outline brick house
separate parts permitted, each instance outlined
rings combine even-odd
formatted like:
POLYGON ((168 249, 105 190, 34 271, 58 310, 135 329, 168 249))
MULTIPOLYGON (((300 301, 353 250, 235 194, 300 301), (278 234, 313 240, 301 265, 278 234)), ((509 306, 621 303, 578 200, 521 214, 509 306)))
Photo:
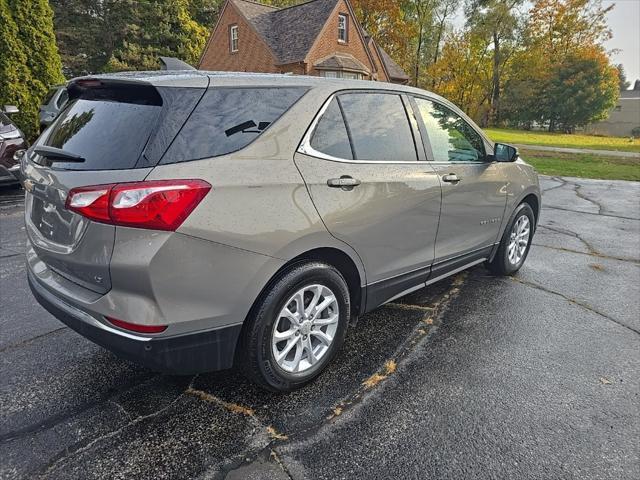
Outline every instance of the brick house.
POLYGON ((314 0, 287 8, 277 8, 246 0, 227 0, 222 8, 218 21, 209 37, 198 67, 205 70, 289 73, 330 77, 364 79, 406 84, 410 80, 407 75, 376 42, 363 31, 348 0, 314 0))

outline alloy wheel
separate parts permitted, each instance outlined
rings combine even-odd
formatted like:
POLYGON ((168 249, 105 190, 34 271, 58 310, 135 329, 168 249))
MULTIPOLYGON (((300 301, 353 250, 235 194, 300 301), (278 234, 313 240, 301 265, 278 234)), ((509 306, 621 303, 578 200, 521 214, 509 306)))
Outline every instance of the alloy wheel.
POLYGON ((507 250, 507 254, 509 261, 512 265, 517 265, 524 257, 529 242, 530 232, 530 223, 529 219, 526 215, 522 215, 517 219, 512 228, 510 234, 510 239, 507 250))
POLYGON ((324 357, 332 344, 338 327, 339 317, 339 310, 336 296, 328 287, 318 284, 302 287, 289 298, 280 312, 274 324, 272 335, 272 352, 277 365, 288 373, 302 373, 310 369, 324 357))

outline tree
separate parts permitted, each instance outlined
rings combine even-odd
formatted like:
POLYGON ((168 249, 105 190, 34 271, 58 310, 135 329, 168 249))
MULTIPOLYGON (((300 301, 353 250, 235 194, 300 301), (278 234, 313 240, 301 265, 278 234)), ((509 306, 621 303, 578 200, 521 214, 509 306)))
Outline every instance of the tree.
POLYGON ((576 126, 581 126, 605 118, 618 99, 619 89, 618 71, 616 67, 611 65, 607 56, 601 49, 590 49, 571 53, 560 63, 556 65, 546 88, 547 101, 543 103, 547 106, 546 116, 550 124, 550 130, 558 128, 567 133, 573 133, 576 126))
POLYGON ((429 67, 429 74, 435 80, 433 90, 437 93, 449 99, 461 108, 471 117, 480 123, 487 118, 488 110, 487 105, 490 94, 492 78, 490 44, 481 36, 470 30, 459 32, 453 32, 447 35, 439 60, 429 67))
POLYGON ((416 25, 411 19, 407 7, 407 1, 385 0, 351 0, 356 16, 366 33, 370 36, 400 65, 407 71, 411 71, 411 42, 416 36, 416 25))
POLYGON ((173 56, 193 65, 197 63, 209 33, 209 28, 200 25, 190 17, 188 0, 175 0, 171 2, 166 2, 159 0, 150 0, 148 5, 138 1, 131 9, 130 17, 125 28, 125 35, 121 45, 114 49, 105 68, 108 71, 135 70, 154 70, 159 68, 159 56, 173 56))
POLYGON ((618 72, 619 86, 620 91, 627 90, 631 86, 631 82, 627 80, 627 79, 623 64, 618 64, 616 67, 618 72))
POLYGON ((548 125, 550 132, 558 128, 571 133, 578 126, 603 118, 618 98, 619 70, 611 64, 602 44, 611 35, 606 23, 606 15, 611 8, 603 8, 600 0, 537 0, 532 9, 525 33, 523 48, 517 52, 513 61, 511 75, 507 83, 506 109, 505 116, 512 124, 528 126, 535 122, 548 125))
POLYGON ((29 138, 34 138, 38 132, 38 110, 40 103, 50 87, 65 80, 61 72, 61 63, 53 32, 52 12, 46 0, 2 0, 0 8, 2 17, 0 41, 2 46, 0 58, 0 96, 2 103, 16 104, 21 111, 14 119, 29 138))
POLYGON ((55 12, 56 33, 62 56, 65 73, 70 77, 108 71, 127 69, 137 70, 160 67, 156 55, 174 56, 195 65, 201 52, 193 53, 202 47, 217 18, 223 0, 50 0, 55 12))
POLYGON ((496 125, 500 123, 500 97, 502 86, 502 71, 509 57, 509 53, 505 52, 505 42, 513 41, 518 24, 515 10, 524 0, 468 0, 466 10, 468 26, 491 40, 492 44, 492 82, 490 96, 490 107, 488 123, 496 125))
POLYGON ((27 56, 18 38, 18 28, 14 20, 7 0, 0 0, 0 50, 2 54, 0 58, 0 107, 6 104, 15 105, 22 111, 14 117, 21 126, 28 125, 32 116, 29 87, 32 78, 27 67, 27 56))

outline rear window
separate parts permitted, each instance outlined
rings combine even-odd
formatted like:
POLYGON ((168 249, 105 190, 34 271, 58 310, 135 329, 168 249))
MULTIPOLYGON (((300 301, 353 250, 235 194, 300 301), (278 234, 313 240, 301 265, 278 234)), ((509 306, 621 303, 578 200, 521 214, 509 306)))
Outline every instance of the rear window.
POLYGON ((84 163, 69 163, 59 162, 55 164, 56 168, 62 168, 72 170, 98 170, 134 168, 151 134, 155 128, 162 106, 109 100, 80 98, 71 102, 62 112, 56 121, 45 141, 45 145, 60 148, 86 158, 84 163))
POLYGON ((165 164, 201 159, 223 155, 237 151, 247 146, 258 137, 304 95, 307 89, 298 87, 282 87, 278 88, 213 88, 208 90, 160 163, 165 164))
POLYGON ((16 128, 11 121, 5 114, 1 113, 0 114, 0 133, 5 133, 11 131, 12 131, 16 128))

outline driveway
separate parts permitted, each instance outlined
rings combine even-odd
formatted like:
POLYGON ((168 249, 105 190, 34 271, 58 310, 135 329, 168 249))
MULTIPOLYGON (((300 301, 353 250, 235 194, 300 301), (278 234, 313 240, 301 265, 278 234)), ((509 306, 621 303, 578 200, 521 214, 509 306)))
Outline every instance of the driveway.
POLYGON ((22 210, 13 192, 0 195, 0 330, 1 478, 458 478, 640 478, 640 237, 640 183, 544 177, 544 210, 527 264, 516 278, 496 278, 480 267, 368 314, 351 330, 341 357, 316 383, 290 395, 272 395, 256 389, 232 371, 189 377, 162 376, 118 359, 64 327, 33 302, 24 278, 22 210))

